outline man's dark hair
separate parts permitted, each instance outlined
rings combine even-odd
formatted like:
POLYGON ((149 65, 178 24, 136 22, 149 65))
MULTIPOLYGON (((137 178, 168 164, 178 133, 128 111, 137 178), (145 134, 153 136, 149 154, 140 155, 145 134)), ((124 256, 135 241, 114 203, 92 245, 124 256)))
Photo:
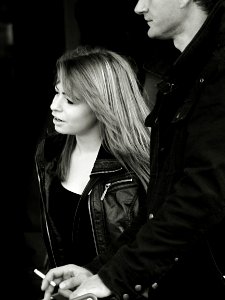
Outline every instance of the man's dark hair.
POLYGON ((208 13, 211 11, 214 6, 214 5, 220 1, 222 0, 192 0, 198 5, 205 11, 208 13))

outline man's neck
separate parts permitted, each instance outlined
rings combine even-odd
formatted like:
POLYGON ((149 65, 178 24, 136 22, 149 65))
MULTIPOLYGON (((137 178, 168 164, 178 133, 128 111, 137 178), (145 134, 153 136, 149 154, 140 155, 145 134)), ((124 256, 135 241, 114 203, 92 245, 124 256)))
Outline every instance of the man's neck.
POLYGON ((192 40, 204 23, 207 17, 207 13, 205 12, 196 5, 193 5, 189 11, 187 17, 182 25, 182 27, 179 33, 173 39, 175 47, 182 52, 192 40))

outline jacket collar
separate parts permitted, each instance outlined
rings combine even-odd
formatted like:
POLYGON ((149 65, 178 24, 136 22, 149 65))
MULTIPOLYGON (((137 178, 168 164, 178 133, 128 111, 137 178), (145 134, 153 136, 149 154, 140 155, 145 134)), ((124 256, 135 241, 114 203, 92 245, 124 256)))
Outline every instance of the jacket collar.
POLYGON ((220 0, 215 6, 202 26, 193 39, 182 53, 174 47, 172 40, 154 40, 148 60, 144 64, 144 69, 148 72, 157 75, 167 81, 174 84, 180 84, 195 77, 195 76, 202 68, 207 60, 213 49, 220 47, 225 44, 225 4, 223 0, 220 0))
MULTIPOLYGON (((123 169, 121 165, 115 157, 108 151, 106 149, 102 144, 101 146, 98 153, 96 161, 92 170, 91 175, 93 175, 103 173, 108 173, 117 172, 123 169)), ((45 139, 45 160, 49 162, 57 161, 61 153, 66 141, 66 135, 55 133, 54 133, 50 135, 45 139)))
POLYGON ((171 69, 166 73, 166 78, 170 78, 171 81, 182 86, 185 82, 186 83, 194 81, 201 71, 211 55, 217 49, 223 44, 224 46, 225 40, 225 6, 223 1, 219 1, 215 6, 202 26, 193 39, 185 49, 178 57, 172 65, 171 69))
MULTIPOLYGON (((179 91, 184 94, 186 89, 191 86, 197 78, 197 77, 203 75, 201 74, 211 55, 213 59, 218 59, 212 54, 225 45, 225 5, 224 1, 219 1, 215 6, 203 25, 190 43, 186 48, 171 65, 171 67, 164 67, 165 72, 163 77, 163 81, 158 84, 158 91, 164 95, 170 95, 174 92, 179 91)), ((147 117, 145 121, 145 126, 151 126, 155 121, 158 114, 161 104, 158 100, 151 113, 147 117)), ((214 60, 213 68, 219 68, 219 63, 214 60)))
POLYGON ((103 145, 101 145, 98 155, 91 173, 91 175, 94 175, 102 173, 113 173, 118 172, 122 170, 122 166, 121 165, 115 157, 108 151, 107 151, 103 145))

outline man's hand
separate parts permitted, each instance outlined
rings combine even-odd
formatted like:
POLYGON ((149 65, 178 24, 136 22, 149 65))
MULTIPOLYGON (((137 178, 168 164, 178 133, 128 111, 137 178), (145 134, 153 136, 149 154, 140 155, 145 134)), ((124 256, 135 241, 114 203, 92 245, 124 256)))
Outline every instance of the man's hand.
POLYGON ((88 293, 91 293, 97 296, 97 298, 102 298, 107 297, 111 295, 111 291, 106 287, 98 275, 94 275, 90 277, 87 276, 85 280, 83 277, 81 281, 79 277, 73 277, 62 282, 61 281, 60 288, 60 294, 64 289, 67 290, 76 287, 78 287, 72 293, 68 294, 67 293, 67 298, 69 294, 69 299, 71 300, 79 296, 81 296, 88 293))
POLYGON ((65 287, 66 285, 66 288, 61 289, 61 285, 58 292, 68 298, 74 289, 89 277, 93 275, 91 272, 84 268, 76 265, 70 264, 67 265, 51 269, 46 275, 42 282, 41 289, 41 290, 45 292, 43 300, 50 300, 52 294, 54 290, 54 287, 49 283, 53 280, 56 284, 60 284, 63 280, 64 286, 65 287))

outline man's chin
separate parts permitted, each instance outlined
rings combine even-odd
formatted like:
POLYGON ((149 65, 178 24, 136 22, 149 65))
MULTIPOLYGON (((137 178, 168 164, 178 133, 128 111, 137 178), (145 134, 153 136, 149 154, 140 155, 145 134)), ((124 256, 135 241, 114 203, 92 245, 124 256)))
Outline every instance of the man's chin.
POLYGON ((148 33, 147 34, 149 38, 154 39, 164 39, 162 35, 158 34, 151 29, 153 28, 149 28, 148 33))
POLYGON ((156 38, 155 34, 153 33, 151 28, 150 27, 147 33, 148 37, 151 38, 156 38))

